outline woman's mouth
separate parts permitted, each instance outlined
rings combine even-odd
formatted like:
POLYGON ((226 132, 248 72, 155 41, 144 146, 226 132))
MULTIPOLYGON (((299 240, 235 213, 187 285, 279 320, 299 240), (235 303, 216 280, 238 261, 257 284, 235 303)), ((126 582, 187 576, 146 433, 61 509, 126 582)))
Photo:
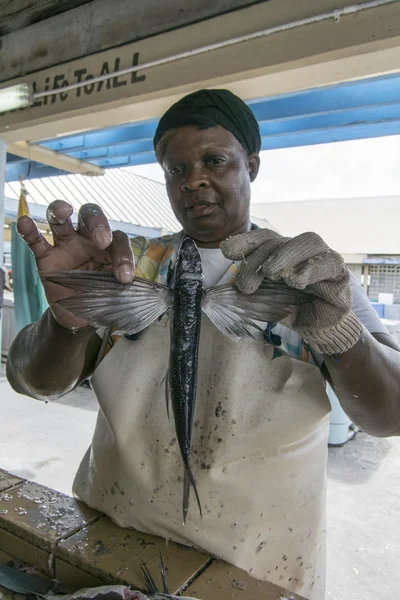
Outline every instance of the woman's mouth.
POLYGON ((212 203, 204 201, 193 204, 188 204, 186 207, 187 213, 193 218, 198 218, 207 216, 213 213, 217 205, 216 203, 212 203))

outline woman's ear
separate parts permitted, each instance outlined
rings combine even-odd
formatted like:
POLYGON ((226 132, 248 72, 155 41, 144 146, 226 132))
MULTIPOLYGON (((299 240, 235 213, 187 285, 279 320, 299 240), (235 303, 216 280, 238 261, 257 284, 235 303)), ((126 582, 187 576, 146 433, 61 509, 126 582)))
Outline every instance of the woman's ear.
POLYGON ((258 174, 260 166, 260 157, 258 153, 253 153, 248 156, 249 174, 251 183, 255 180, 258 174))

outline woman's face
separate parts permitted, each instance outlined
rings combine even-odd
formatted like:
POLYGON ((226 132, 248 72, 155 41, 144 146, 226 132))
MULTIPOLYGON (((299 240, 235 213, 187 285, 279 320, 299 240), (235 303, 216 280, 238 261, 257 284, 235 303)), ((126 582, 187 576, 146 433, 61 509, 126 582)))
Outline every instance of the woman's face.
POLYGON ((256 178, 259 167, 259 154, 249 155, 236 138, 228 131, 220 126, 203 129, 192 126, 186 126, 178 129, 169 135, 162 162, 168 195, 174 212, 186 233, 192 237, 200 246, 219 247, 220 242, 230 236, 247 230, 249 220, 250 184, 256 178))

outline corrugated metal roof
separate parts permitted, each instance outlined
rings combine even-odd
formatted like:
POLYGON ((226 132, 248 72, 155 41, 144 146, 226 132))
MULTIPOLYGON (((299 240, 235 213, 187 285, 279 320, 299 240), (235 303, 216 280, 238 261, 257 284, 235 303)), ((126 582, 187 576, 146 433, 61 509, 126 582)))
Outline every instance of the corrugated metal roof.
MULTIPOLYGON (((165 228, 169 231, 177 231, 182 228, 174 215, 169 202, 164 184, 135 174, 123 169, 108 169, 104 176, 92 177, 72 174, 46 178, 26 180, 25 184, 28 194, 28 202, 46 206, 56 199, 64 200, 70 203, 77 213, 82 205, 89 202, 93 202, 100 205, 108 219, 123 223, 128 223, 144 227, 159 228, 165 228)), ((20 192, 20 185, 18 181, 5 183, 5 197, 18 200, 20 192)))

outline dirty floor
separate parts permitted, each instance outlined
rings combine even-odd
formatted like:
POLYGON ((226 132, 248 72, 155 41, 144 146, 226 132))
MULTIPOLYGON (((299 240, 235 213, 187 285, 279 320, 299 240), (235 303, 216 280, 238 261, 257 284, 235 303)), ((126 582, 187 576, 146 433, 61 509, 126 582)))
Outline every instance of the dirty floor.
MULTIPOLYGON (((400 438, 378 439, 359 433, 354 440, 342 447, 329 449, 328 482, 328 575, 326 600, 386 600, 397 595, 400 585, 400 521, 398 514, 400 503, 400 438)), ((69 494, 75 471, 90 442, 96 419, 97 403, 91 391, 81 388, 57 402, 45 404, 14 393, 5 379, 3 364, 0 376, 0 467, 16 474, 69 494)))

